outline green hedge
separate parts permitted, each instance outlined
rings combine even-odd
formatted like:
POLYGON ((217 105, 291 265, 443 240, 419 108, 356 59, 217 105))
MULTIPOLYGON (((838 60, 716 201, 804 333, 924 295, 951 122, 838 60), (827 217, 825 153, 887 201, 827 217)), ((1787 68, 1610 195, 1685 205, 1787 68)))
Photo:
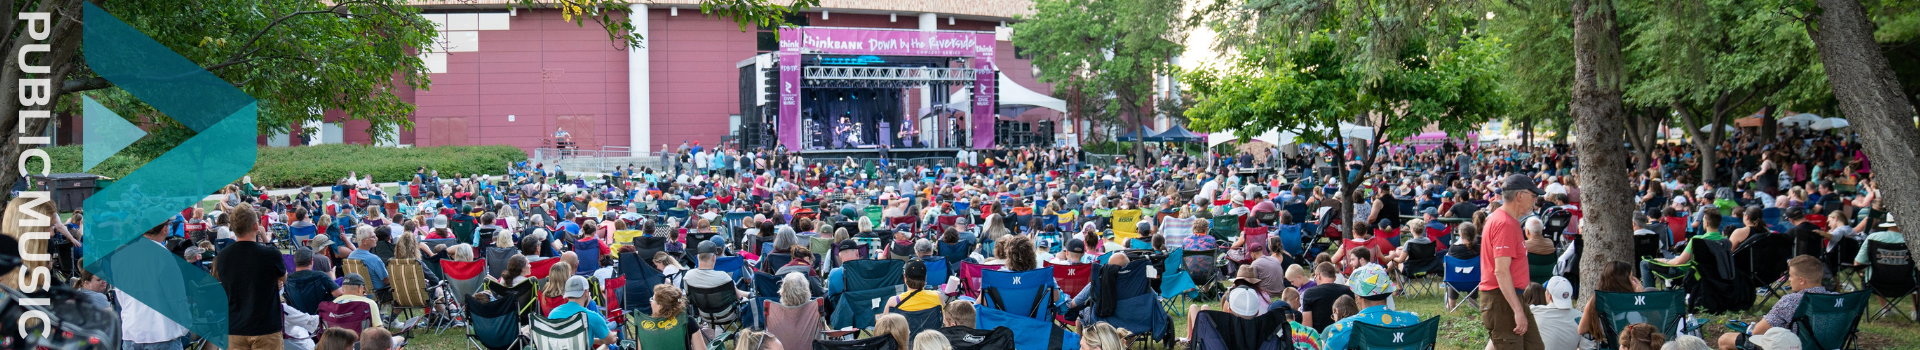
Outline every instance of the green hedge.
MULTIPOLYGON (((518 148, 504 145, 397 148, 334 144, 302 147, 261 147, 255 167, 249 174, 257 185, 281 188, 309 185, 325 186, 332 184, 352 171, 363 177, 371 174, 376 182, 390 182, 410 179, 416 168, 423 166, 431 170, 439 170, 444 177, 459 174, 501 174, 507 171, 509 163, 527 159, 526 153, 518 148)), ((90 173, 119 179, 151 160, 122 153, 111 157, 94 168, 90 173)), ((80 146, 47 147, 48 155, 55 160, 53 173, 80 172, 82 157, 80 146)), ((39 167, 38 159, 29 160, 30 169, 39 167)))

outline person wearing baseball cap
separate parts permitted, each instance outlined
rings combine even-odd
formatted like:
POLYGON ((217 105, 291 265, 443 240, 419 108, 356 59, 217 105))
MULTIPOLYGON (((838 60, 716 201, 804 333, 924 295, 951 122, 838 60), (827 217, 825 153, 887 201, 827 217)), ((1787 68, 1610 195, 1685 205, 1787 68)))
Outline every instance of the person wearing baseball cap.
POLYGON ((351 302, 358 302, 365 303, 371 311, 372 327, 386 327, 382 319, 379 306, 373 299, 367 297, 368 287, 367 280, 361 275, 357 273, 348 273, 343 276, 338 290, 340 294, 331 301, 337 304, 351 302))
MULTIPOLYGON (((834 248, 839 265, 849 261, 861 259, 862 251, 866 248, 853 239, 844 239, 834 245, 834 248)), ((835 266, 829 272, 827 276, 827 296, 831 298, 838 295, 843 292, 846 284, 843 277, 844 271, 843 267, 839 266, 835 266)))
POLYGON ((567 303, 554 308, 546 317, 551 320, 568 318, 576 314, 584 314, 590 339, 595 347, 611 344, 615 341, 610 332, 607 321, 604 316, 585 307, 589 303, 588 292, 588 282, 585 277, 576 275, 568 278, 565 283, 563 296, 568 299, 567 303))
POLYGON ((1481 277, 1478 285, 1483 311, 1482 320, 1489 333, 1493 348, 1498 350, 1517 349, 1543 349, 1544 345, 1532 315, 1519 297, 1529 284, 1529 267, 1526 261, 1525 234, 1519 219, 1531 213, 1543 191, 1537 187, 1532 179, 1522 175, 1510 175, 1499 183, 1501 206, 1488 215, 1482 232, 1481 277))
MULTIPOLYGON (((733 282, 732 275, 726 272, 715 270, 716 259, 723 251, 723 246, 712 241, 700 241, 697 247, 696 254, 697 266, 692 270, 687 271, 683 280, 688 289, 697 288, 716 288, 733 282)), ((747 297, 747 292, 735 290, 743 298, 747 297)))
POLYGON ((1095 261, 1094 257, 1086 255, 1087 244, 1084 240, 1077 238, 1067 240, 1060 254, 1056 254, 1046 262, 1051 265, 1066 265, 1091 263, 1095 261))
POLYGON ((1793 225, 1784 232, 1795 239, 1795 255, 1812 255, 1818 257, 1824 254, 1826 240, 1832 238, 1831 235, 1807 220, 1805 210, 1797 205, 1786 209, 1783 216, 1793 225))
POLYGON ((1576 321, 1581 315, 1581 311, 1573 308, 1573 298, 1574 288, 1568 279, 1555 275, 1544 284, 1546 305, 1530 305, 1531 311, 1538 322, 1543 343, 1550 349, 1572 349, 1578 347, 1581 339, 1576 332, 1578 325, 1576 321))
POLYGON ((903 278, 907 291, 890 298, 886 305, 889 310, 897 307, 900 311, 909 312, 919 311, 939 307, 945 303, 941 293, 925 291, 928 268, 923 261, 915 259, 907 262, 903 269, 903 278))
POLYGON ((1353 323, 1358 322, 1389 327, 1400 327, 1413 325, 1420 322, 1418 316, 1407 312, 1392 310, 1387 304, 1387 299, 1398 290, 1392 279, 1382 266, 1370 264, 1355 269, 1353 274, 1348 280, 1354 294, 1356 304, 1361 310, 1356 314, 1340 320, 1326 328, 1324 349, 1345 349, 1349 341, 1354 327, 1353 323))

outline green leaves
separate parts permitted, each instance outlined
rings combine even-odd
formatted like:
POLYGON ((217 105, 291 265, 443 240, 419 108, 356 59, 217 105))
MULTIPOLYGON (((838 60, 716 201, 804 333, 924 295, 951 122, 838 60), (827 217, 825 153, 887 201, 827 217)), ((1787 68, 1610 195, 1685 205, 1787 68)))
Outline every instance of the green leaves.
POLYGON ((1035 15, 1022 17, 1014 26, 1013 43, 1033 58, 1033 63, 1040 71, 1039 81, 1055 84, 1055 97, 1078 93, 1087 100, 1105 101, 1104 106, 1094 106, 1095 110, 1075 110, 1079 114, 1114 121, 1121 114, 1137 115, 1153 92, 1155 77, 1175 71, 1170 60, 1184 49, 1180 41, 1191 24, 1178 17, 1184 3, 1179 0, 1039 0, 1034 2, 1035 15))

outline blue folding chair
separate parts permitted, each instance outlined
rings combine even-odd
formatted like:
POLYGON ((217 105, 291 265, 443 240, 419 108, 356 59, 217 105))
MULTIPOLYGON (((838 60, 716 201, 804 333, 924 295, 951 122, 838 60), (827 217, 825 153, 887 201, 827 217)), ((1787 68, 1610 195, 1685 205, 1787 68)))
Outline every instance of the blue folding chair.
POLYGON ((976 306, 975 329, 993 329, 999 327, 1005 327, 1013 331, 1015 340, 1014 349, 1021 350, 1048 350, 1052 349, 1077 350, 1080 342, 1077 334, 1055 324, 1050 320, 1035 319, 984 306, 976 306))
POLYGON ((1054 281, 1051 267, 1019 272, 1011 272, 992 270, 982 271, 982 305, 1015 314, 1042 320, 1050 320, 1054 314, 1053 307, 1059 300, 1058 284, 1054 281))
POLYGON ((926 288, 930 290, 937 290, 946 283, 951 273, 948 262, 944 257, 938 256, 932 256, 922 260, 927 269, 926 280, 926 288))
POLYGON ((1443 256, 1446 272, 1443 280, 1447 286, 1464 300, 1454 304, 1448 309, 1451 313, 1463 304, 1474 304, 1476 309, 1479 308, 1475 295, 1482 271, 1480 271, 1480 258, 1468 259, 1463 260, 1449 256, 1443 256))
POLYGON ((722 271, 727 273, 737 282, 743 280, 747 275, 746 263, 743 257, 737 256, 724 256, 716 258, 714 270, 722 271))
POLYGON ((1302 237, 1302 225, 1296 224, 1291 225, 1283 225, 1279 228, 1278 233, 1282 240, 1282 250, 1297 258, 1306 257, 1302 237))

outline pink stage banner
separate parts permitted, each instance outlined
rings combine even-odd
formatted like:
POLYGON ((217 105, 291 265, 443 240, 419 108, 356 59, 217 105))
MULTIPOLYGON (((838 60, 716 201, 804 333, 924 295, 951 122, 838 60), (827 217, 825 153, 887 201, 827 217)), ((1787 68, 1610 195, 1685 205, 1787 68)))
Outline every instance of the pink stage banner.
MULTIPOLYGON (((870 55, 940 56, 955 57, 971 57, 975 55, 975 47, 982 37, 991 45, 993 37, 991 33, 966 33, 923 31, 824 28, 804 28, 799 45, 811 53, 870 55)), ((782 35, 785 41, 788 36, 782 35)))
POLYGON ((995 38, 990 35, 978 35, 976 40, 973 52, 973 67, 976 72, 976 82, 973 101, 973 146, 977 149, 992 148, 994 141, 994 123, 997 118, 994 104, 997 93, 997 69, 994 65, 995 57, 995 38))
POLYGON ((775 54, 780 69, 779 81, 778 132, 779 138, 789 150, 797 151, 801 149, 801 130, 799 98, 802 82, 802 69, 800 47, 788 38, 795 38, 800 35, 797 29, 780 29, 778 35, 782 38, 780 50, 775 54))

